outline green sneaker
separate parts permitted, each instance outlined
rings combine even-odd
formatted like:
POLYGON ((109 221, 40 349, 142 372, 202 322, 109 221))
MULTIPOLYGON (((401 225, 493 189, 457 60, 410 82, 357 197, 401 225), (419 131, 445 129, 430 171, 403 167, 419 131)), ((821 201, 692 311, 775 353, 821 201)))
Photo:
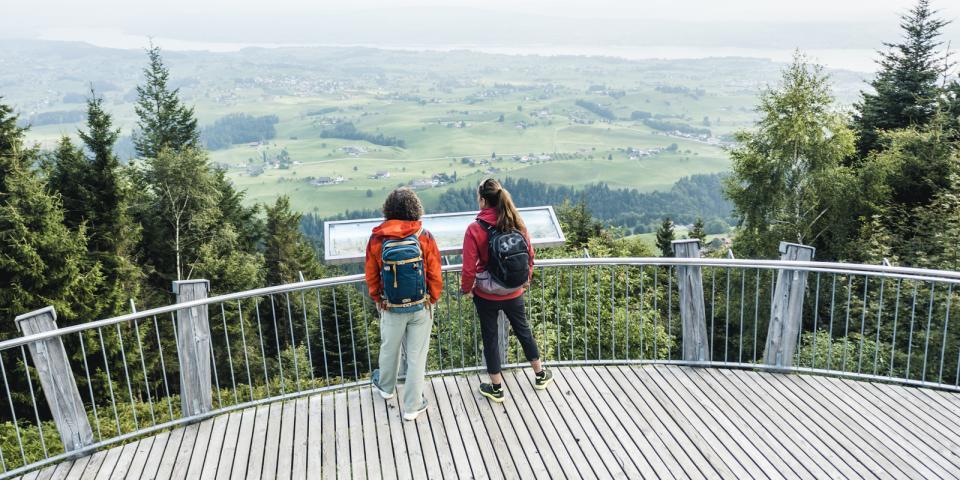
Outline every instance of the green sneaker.
POLYGON ((535 389, 540 390, 544 390, 553 382, 553 378, 552 374, 548 369, 544 368, 541 372, 535 374, 535 389))
POLYGON ((497 403, 502 403, 504 400, 504 394, 502 386, 495 386, 491 384, 485 383, 481 383, 479 389, 480 393, 484 396, 493 401, 497 403))

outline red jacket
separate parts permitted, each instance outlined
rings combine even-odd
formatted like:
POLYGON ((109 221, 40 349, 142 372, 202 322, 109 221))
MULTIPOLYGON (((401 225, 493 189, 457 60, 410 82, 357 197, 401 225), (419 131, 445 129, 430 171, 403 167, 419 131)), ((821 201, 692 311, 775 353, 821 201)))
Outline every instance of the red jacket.
MULTIPOLYGON (((524 293, 523 287, 508 295, 501 296, 487 293, 473 287, 477 273, 484 271, 489 259, 488 234, 485 228, 477 222, 472 222, 466 230, 463 245, 463 261, 461 283, 461 289, 463 293, 473 292, 476 296, 489 300, 501 301, 516 298, 524 293)), ((496 209, 491 208, 484 208, 479 213, 476 218, 492 225, 496 225, 497 217, 496 209)), ((530 277, 532 281, 534 258, 534 252, 528 232, 524 231, 523 234, 526 239, 529 250, 530 272, 530 277)))
MULTIPOLYGON (((382 298, 382 246, 384 238, 404 238, 422 229, 421 221, 388 220, 374 228, 366 247, 365 276, 370 296, 377 302, 382 298)), ((435 304, 441 296, 443 283, 441 268, 441 258, 437 244, 433 236, 427 230, 423 230, 418 238, 423 256, 427 287, 431 304, 435 304)))

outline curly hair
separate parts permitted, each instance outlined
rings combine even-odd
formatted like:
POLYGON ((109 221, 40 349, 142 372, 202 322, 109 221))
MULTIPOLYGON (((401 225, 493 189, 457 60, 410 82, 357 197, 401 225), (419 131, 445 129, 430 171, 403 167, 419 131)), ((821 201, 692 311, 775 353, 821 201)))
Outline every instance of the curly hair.
POLYGON ((405 187, 401 187, 391 192, 385 200, 382 210, 385 219, 390 220, 419 220, 424 212, 422 204, 420 200, 414 191, 405 187))

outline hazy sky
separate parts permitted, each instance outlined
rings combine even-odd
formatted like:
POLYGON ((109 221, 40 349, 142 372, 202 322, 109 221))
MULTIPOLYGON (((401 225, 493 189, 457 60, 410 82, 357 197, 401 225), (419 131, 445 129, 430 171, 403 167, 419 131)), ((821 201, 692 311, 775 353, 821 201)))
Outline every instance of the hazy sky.
MULTIPOLYGON (((91 26, 123 27, 123 21, 147 19, 158 14, 158 9, 180 15, 198 15, 210 18, 270 14, 302 15, 409 7, 456 7, 564 17, 663 19, 703 21, 741 20, 752 21, 793 21, 826 20, 848 21, 888 19, 912 6, 914 0, 805 0, 801 2, 772 0, 593 0, 586 1, 557 0, 352 0, 348 1, 274 0, 269 2, 242 0, 166 0, 162 2, 135 0, 93 0, 85 1, 63 0, 41 0, 18 2, 5 0, 5 13, 0 19, 0 26, 7 28, 26 25, 34 27, 91 26)), ((958 8, 942 0, 933 4, 950 17, 956 16, 958 8)))
MULTIPOLYGON (((165 48, 227 50, 249 45, 294 44, 359 44, 385 46, 425 45, 574 46, 674 46, 688 48, 868 49, 879 48, 882 41, 896 39, 898 16, 915 4, 914 0, 563 0, 256 0, 86 0, 0 0, 0 37, 78 40, 111 47, 142 48, 148 36, 158 39, 165 48)), ((933 0, 943 17, 954 21, 943 39, 960 46, 960 1, 933 0)))

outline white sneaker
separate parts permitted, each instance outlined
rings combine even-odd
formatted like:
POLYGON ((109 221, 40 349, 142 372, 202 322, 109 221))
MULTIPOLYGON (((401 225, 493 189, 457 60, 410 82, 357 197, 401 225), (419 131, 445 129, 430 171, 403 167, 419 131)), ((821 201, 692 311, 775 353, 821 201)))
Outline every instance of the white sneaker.
POLYGON ((375 390, 376 390, 383 399, 388 400, 394 398, 396 392, 392 393, 388 393, 380 389, 376 384, 372 384, 374 389, 375 390))
POLYGON ((424 404, 421 408, 417 410, 404 413, 403 418, 408 421, 412 421, 416 420, 419 415, 424 412, 428 409, 428 404, 424 404))
POLYGON ((387 400, 391 399, 395 396, 395 392, 391 393, 387 393, 379 387, 378 382, 380 375, 379 369, 377 369, 372 372, 371 379, 371 384, 375 390, 379 393, 382 398, 387 400))

